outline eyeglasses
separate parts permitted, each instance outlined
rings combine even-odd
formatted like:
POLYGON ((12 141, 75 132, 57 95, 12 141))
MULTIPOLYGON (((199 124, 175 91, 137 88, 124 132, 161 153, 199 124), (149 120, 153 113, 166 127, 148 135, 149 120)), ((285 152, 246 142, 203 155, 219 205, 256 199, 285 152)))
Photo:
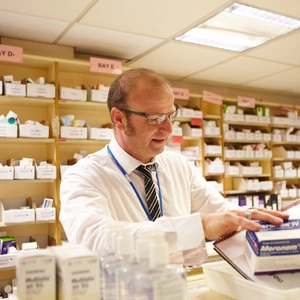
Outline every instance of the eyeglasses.
POLYGON ((133 114, 146 118, 148 120, 148 124, 153 125, 158 125, 163 123, 166 121, 167 117, 169 118, 171 122, 175 121, 178 111, 178 107, 176 107, 176 110, 168 114, 147 114, 142 112, 138 112, 123 108, 119 108, 120 110, 133 114))

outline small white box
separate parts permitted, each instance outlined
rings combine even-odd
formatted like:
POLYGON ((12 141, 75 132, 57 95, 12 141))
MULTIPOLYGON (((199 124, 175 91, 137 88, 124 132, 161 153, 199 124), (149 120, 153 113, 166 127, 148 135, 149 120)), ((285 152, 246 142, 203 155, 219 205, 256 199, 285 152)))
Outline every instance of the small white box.
POLYGON ((294 150, 294 155, 296 159, 300 159, 300 151, 298 150, 294 150))
POLYGON ((193 110, 193 118, 198 118, 202 119, 203 118, 203 114, 202 111, 198 110, 193 110))
POLYGON ((2 163, 3 167, 0 167, 0 180, 13 180, 14 178, 14 168, 13 166, 9 166, 5 165, 2 163))
POLYGON ((11 96, 16 96, 25 97, 26 95, 26 85, 24 84, 20 84, 4 83, 4 95, 11 96))
POLYGON ((265 124, 270 124, 271 122, 271 118, 269 117, 262 116, 258 116, 258 123, 265 124))
POLYGON ((236 135, 234 131, 230 130, 231 131, 225 131, 224 134, 224 139, 227 140, 232 140, 236 139, 236 135))
POLYGON ((224 152, 224 157, 227 158, 235 158, 236 156, 236 150, 234 149, 225 149, 224 152))
POLYGON ((86 127, 82 127, 64 126, 59 127, 61 128, 60 138, 75 139, 87 139, 87 129, 86 127))
POLYGON ((296 198, 297 196, 297 191, 298 193, 297 189, 288 189, 288 197, 292 198, 296 198))
POLYGON ((20 166, 19 163, 20 163, 19 160, 13 160, 14 172, 14 179, 35 179, 35 166, 20 166))
POLYGON ((264 151, 262 150, 257 150, 255 151, 254 152, 254 157, 257 158, 264 158, 264 151))
POLYGON ((4 223, 18 223, 31 222, 35 221, 35 212, 33 208, 27 209, 20 209, 21 206, 28 206, 26 199, 22 198, 18 198, 16 199, 2 199, 0 203, 1 211, 0 209, 1 215, 1 221, 4 223))
POLYGON ((19 137, 36 138, 49 138, 49 126, 45 125, 34 125, 20 124, 19 127, 19 137))
POLYGON ((292 178, 297 177, 297 170, 295 169, 290 169, 288 170, 284 170, 284 177, 288 178, 292 178))
POLYGON ((288 198, 288 190, 286 189, 282 189, 281 188, 280 193, 281 198, 288 198))
POLYGON ((109 87, 105 86, 100 86, 100 89, 91 89, 89 86, 87 92, 88 97, 88 101, 97 102, 107 102, 109 90, 109 87))
POLYGON ((70 88, 62 87, 60 89, 60 99, 65 100, 83 101, 87 101, 87 92, 86 90, 70 88))
POLYGON ((205 155, 206 154, 222 154, 222 147, 218 145, 210 145, 204 144, 205 155))
POLYGON ((282 140, 282 135, 280 134, 272 134, 272 141, 275 142, 281 142, 282 140))
POLYGON ((248 140, 254 140, 254 133, 252 132, 246 132, 245 135, 245 139, 248 140))
POLYGON ((284 176, 284 170, 282 169, 277 169, 273 168, 274 177, 277 178, 283 178, 284 176))
POLYGON ((254 140, 262 141, 263 139, 263 134, 261 133, 254 133, 254 140))
POLYGON ((261 181, 260 184, 260 189, 265 191, 269 191, 273 189, 273 182, 271 181, 261 181))
POLYGON ((218 127, 214 127, 204 126, 204 134, 207 135, 220 135, 220 128, 218 127))
POLYGON ((297 142, 297 135, 293 134, 282 134, 282 140, 288 142, 297 142))
POLYGON ((265 149, 263 150, 264 154, 264 158, 272 158, 273 154, 271 150, 265 149))
POLYGON ((227 113, 223 114, 223 119, 224 121, 233 122, 243 122, 245 121, 244 116, 243 114, 236 114, 227 113))
POLYGON ((100 299, 100 284, 99 286, 100 279, 99 256, 97 253, 81 246, 75 245, 63 246, 49 247, 54 252, 57 263, 57 273, 61 275, 57 277, 57 284, 58 298, 59 300, 100 299))
POLYGON ((273 157, 280 158, 293 158, 295 157, 294 152, 294 150, 285 149, 283 146, 279 146, 277 147, 273 147, 272 151, 273 153, 273 157))
POLYGON ((245 122, 248 123, 258 123, 258 116, 256 115, 247 115, 246 113, 245 118, 245 122))
POLYGON ((239 175, 239 168, 238 166, 226 165, 225 166, 225 174, 228 175, 232 176, 235 175, 239 175))
POLYGON ((255 180, 247 179, 249 180, 247 180, 243 178, 233 178, 233 186, 235 190, 253 190, 255 191, 260 190, 260 182, 258 182, 255 180))
POLYGON ((172 136, 182 136, 182 128, 180 127, 173 127, 172 130, 172 136))
POLYGON ((255 152, 257 151, 251 150, 245 150, 245 157, 250 158, 254 158, 255 156, 255 152))
POLYGON ((236 132, 236 139, 239 140, 245 140, 246 139, 245 134, 244 132, 236 132))
POLYGON ((109 128, 98 128, 92 127, 91 129, 90 127, 89 137, 90 139, 97 140, 110 140, 112 138, 113 134, 113 129, 109 128))
POLYGON ((55 85, 53 84, 39 84, 27 83, 27 97, 40 97, 54 99, 55 97, 55 85))
POLYGON ((280 117, 272 116, 271 119, 271 123, 275 125, 290 125, 290 123, 289 118, 284 117, 280 117))
POLYGON ((245 158, 245 150, 240 149, 237 149, 235 150, 236 158, 245 158))
POLYGON ((223 174, 224 172, 224 165, 222 164, 215 164, 213 163, 209 165, 206 161, 205 164, 205 168, 206 174, 223 174))
POLYGON ((40 166, 35 160, 36 174, 36 178, 39 179, 51 179, 55 180, 56 178, 56 166, 54 161, 47 161, 48 164, 45 166, 40 166), (52 165, 47 165, 50 164, 52 165))
POLYGON ((12 254, 8 254, 0 255, 0 269, 5 268, 15 267, 16 266, 16 262, 17 256, 18 253, 14 253, 12 254))
POLYGON ((56 264, 55 257, 52 251, 48 249, 38 249, 36 250, 26 251, 22 251, 18 254, 16 263, 17 289, 18 300, 42 300, 40 299, 55 300, 56 298, 56 264))
POLYGON ((0 124, 0 137, 15 138, 17 137, 18 129, 17 125, 4 124, 0 124))
POLYGON ((180 116, 184 118, 193 118, 194 114, 194 110, 190 108, 185 108, 181 107, 179 108, 180 112, 180 116))
POLYGON ((40 197, 33 197, 28 200, 32 201, 28 203, 34 208, 35 212, 35 220, 38 221, 51 221, 56 219, 56 208, 54 207, 50 207, 46 208, 42 207, 42 206, 44 202, 44 198, 40 197))
POLYGON ((182 131, 183 136, 198 137, 202 137, 202 129, 200 128, 192 128, 188 123, 184 123, 181 125, 182 131))
POLYGON ((263 141, 268 142, 272 140, 272 135, 268 133, 263 133, 263 141))

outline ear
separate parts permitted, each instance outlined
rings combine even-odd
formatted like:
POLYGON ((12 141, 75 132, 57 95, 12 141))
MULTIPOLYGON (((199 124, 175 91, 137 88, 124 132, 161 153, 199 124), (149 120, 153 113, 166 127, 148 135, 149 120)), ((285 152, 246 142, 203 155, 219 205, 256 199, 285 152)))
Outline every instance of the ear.
POLYGON ((117 128, 121 129, 125 127, 126 123, 126 118, 124 112, 115 107, 114 106, 111 110, 111 117, 114 124, 116 128, 117 128))

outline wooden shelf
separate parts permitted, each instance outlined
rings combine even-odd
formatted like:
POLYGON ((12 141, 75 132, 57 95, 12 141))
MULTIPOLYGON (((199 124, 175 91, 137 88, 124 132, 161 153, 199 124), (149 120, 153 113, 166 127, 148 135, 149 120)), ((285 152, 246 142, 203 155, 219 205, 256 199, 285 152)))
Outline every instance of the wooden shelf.
POLYGON ((55 104, 55 99, 38 98, 22 97, 4 96, 0 96, 0 105, 4 104, 5 105, 15 105, 29 107, 48 107, 55 104))
POLYGON ((67 109, 65 108, 71 109, 75 109, 94 110, 104 110, 106 109, 108 114, 108 110, 107 103, 87 101, 79 101, 63 100, 59 100, 59 107, 63 109, 67 109))
POLYGON ((256 127, 265 128, 269 126, 271 124, 258 123, 242 122, 226 121, 224 121, 222 122, 230 125, 235 125, 251 127, 256 127))
POLYGON ((43 224, 52 224, 56 223, 56 220, 52 220, 54 221, 35 221, 31 222, 15 223, 10 223, 6 224, 2 222, 0 222, 0 227, 4 227, 19 226, 34 225, 38 225, 36 226, 43 224))
POLYGON ((19 144, 53 144, 55 140, 53 139, 55 138, 50 138, 46 139, 42 138, 6 138, 0 137, 0 143, 3 144, 7 143, 8 144, 14 144, 12 143, 19 144))
POLYGON ((187 136, 183 136, 183 140, 199 140, 203 137, 197 137, 187 136))
POLYGON ((262 144, 270 143, 270 141, 266 141, 254 140, 241 140, 231 139, 233 140, 229 139, 224 139, 224 143, 236 143, 247 144, 252 143, 250 144, 256 143, 254 144, 259 144, 264 143, 262 144))
POLYGON ((262 193, 269 193, 272 191, 270 190, 265 191, 267 190, 228 190, 223 193, 227 195, 241 194, 245 194, 262 193))
POLYGON ((272 144, 276 146, 277 145, 295 145, 299 146, 300 143, 298 142, 272 142, 272 144))
POLYGON ((56 181, 57 180, 43 179, 25 180, 20 180, 16 179, 14 180, 0 180, 0 185, 13 184, 42 184, 55 183, 56 181))
POLYGON ((224 161, 269 161, 272 159, 270 158, 224 158, 224 161))
POLYGON ((212 138, 219 139, 223 137, 220 135, 208 135, 204 134, 204 138, 212 138))
POLYGON ((67 145, 75 144, 90 145, 94 145, 105 144, 109 143, 109 140, 98 140, 82 139, 84 140, 78 139, 60 139, 59 141, 60 145, 69 144, 67 145))
POLYGON ((275 157, 277 158, 273 158, 273 159, 274 162, 279 161, 277 162, 284 161, 300 161, 300 158, 281 158, 275 157))
POLYGON ((218 120, 222 118, 220 117, 222 116, 218 115, 204 114, 203 117, 203 119, 205 119, 218 120))
POLYGON ((271 177, 271 174, 263 174, 259 175, 255 174, 249 175, 226 175, 225 173, 225 178, 235 178, 240 177, 244 178, 253 177, 266 178, 271 177))

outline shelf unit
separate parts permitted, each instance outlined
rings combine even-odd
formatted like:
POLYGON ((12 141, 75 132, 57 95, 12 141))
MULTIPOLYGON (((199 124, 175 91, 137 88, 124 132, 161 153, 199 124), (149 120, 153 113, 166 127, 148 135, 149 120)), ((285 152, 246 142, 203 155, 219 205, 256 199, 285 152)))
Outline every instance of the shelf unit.
MULTIPOLYGON (((50 137, 46 139, 14 138, 0 138, 1 147, 0 154, 0 160, 5 161, 11 158, 19 159, 25 157, 41 160, 51 159, 55 160, 57 171, 56 180, 22 180, 0 181, 1 199, 25 197, 47 197, 55 199, 56 217, 56 222, 34 222, 18 224, 8 224, 0 223, 0 231, 18 237, 34 235, 47 235, 54 239, 56 244, 60 244, 63 231, 58 220, 60 207, 59 195, 60 177, 60 166, 65 164, 73 158, 74 153, 84 151, 88 154, 99 150, 107 144, 109 140, 97 140, 61 139, 52 128, 53 119, 72 114, 78 119, 87 121, 90 125, 99 127, 111 122, 106 103, 60 100, 59 95, 59 87, 73 87, 81 85, 88 85, 105 84, 109 86, 117 75, 110 75, 90 72, 89 62, 75 59, 60 59, 24 54, 24 60, 22 64, 0 62, 0 76, 12 74, 17 81, 29 77, 33 79, 45 77, 47 82, 54 82, 56 89, 55 99, 0 96, 0 114, 6 115, 10 109, 19 115, 20 124, 28 120, 48 120, 50 127, 50 137)), ((214 121, 220 129, 220 135, 205 134, 203 124, 196 125, 202 129, 202 137, 184 136, 180 145, 181 149, 188 147, 199 147, 199 157, 194 157, 194 163, 202 169, 204 175, 208 181, 215 181, 224 187, 220 191, 226 196, 230 195, 264 193, 274 192, 274 189, 270 191, 260 190, 253 191, 245 190, 237 190, 233 188, 233 179, 256 178, 263 180, 274 180, 273 165, 291 160, 283 157, 263 158, 225 158, 224 149, 227 145, 241 146, 260 142, 255 140, 228 139, 224 138, 223 124, 226 123, 235 128, 257 128, 269 134, 274 126, 267 124, 254 124, 246 122, 223 122, 222 106, 204 101, 202 95, 190 94, 190 100, 183 100, 175 99, 175 103, 183 106, 187 106, 201 110, 203 114, 203 122, 214 121), (249 162, 258 161, 263 169, 262 174, 234 175, 227 175, 223 172, 206 172, 206 160, 220 158, 223 164, 227 162, 249 162), (205 144, 214 144, 221 147, 222 152, 218 154, 210 153, 205 153, 205 144)), ((266 142, 265 144, 271 149, 278 146, 298 146, 298 143, 276 142, 266 142)), ((4 273, 0 268, 1 277, 10 279, 13 275, 13 268, 7 268, 4 273)), ((180 117, 176 120, 181 124, 186 123, 191 124, 191 118, 180 117)), ((289 182, 300 183, 300 180, 289 178, 289 182)), ((236 100, 225 100, 236 106, 236 100)), ((300 162, 300 158, 294 158, 293 163, 300 162)), ((270 104, 258 103, 271 108, 270 104)), ((284 125, 279 128, 289 128, 284 125)), ((275 178, 280 181, 283 178, 275 178)), ((278 108, 274 106, 274 111, 278 108)))

